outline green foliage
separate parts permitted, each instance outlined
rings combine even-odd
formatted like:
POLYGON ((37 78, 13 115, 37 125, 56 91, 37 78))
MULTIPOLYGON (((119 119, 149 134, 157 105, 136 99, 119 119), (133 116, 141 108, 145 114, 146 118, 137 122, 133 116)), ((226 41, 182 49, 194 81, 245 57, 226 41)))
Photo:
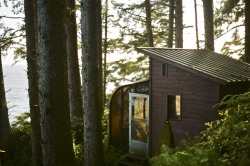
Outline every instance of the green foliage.
POLYGON ((181 146, 175 149, 170 149, 169 147, 165 146, 162 147, 160 155, 150 159, 151 165, 192 165, 250 165, 250 122, 250 92, 242 94, 233 96, 226 96, 219 105, 220 109, 220 119, 207 124, 208 128, 201 133, 201 137, 197 137, 192 140, 182 141, 181 146))
POLYGON ((243 58, 245 50, 245 47, 243 42, 244 40, 244 36, 240 36, 239 33, 239 31, 237 27, 234 32, 233 31, 231 41, 226 41, 224 44, 222 49, 220 50, 226 55, 230 55, 230 56, 234 54, 238 55, 239 57, 243 58), (233 46, 235 47, 232 47, 233 46))
POLYGON ((123 157, 122 153, 118 151, 118 150, 113 147, 109 147, 104 149, 105 161, 105 165, 108 166, 117 166, 119 165, 119 161, 123 159, 123 157))
POLYGON ((219 106, 224 108, 220 113, 221 119, 208 124, 208 129, 202 133, 203 137, 207 138, 206 146, 216 151, 219 157, 218 161, 224 164, 230 163, 231 164, 236 164, 247 161, 250 163, 250 122, 249 124, 250 118, 250 92, 239 95, 231 96, 227 96, 220 102, 219 106))
POLYGON ((26 54, 25 43, 25 33, 24 18, 22 14, 24 11, 24 1, 9 0, 8 2, 4 0, 5 4, 6 7, 10 3, 11 3, 12 11, 12 13, 16 15, 17 16, 7 16, 9 15, 4 16, 0 16, 0 33, 1 31, 0 40, 0 45, 2 53, 2 55, 8 55, 9 53, 8 51, 10 47, 14 49, 15 58, 13 59, 17 60, 17 58, 25 58, 26 54), (18 20, 15 25, 6 20, 8 20, 11 18, 18 20))
POLYGON ((232 33, 232 35, 231 40, 225 42, 221 51, 224 54, 231 56, 234 54, 238 55, 241 57, 243 56, 245 51, 244 44, 244 35, 240 32, 244 31, 244 27, 245 11, 244 12, 245 5, 244 0, 224 0, 216 2, 218 3, 220 7, 215 10, 215 23, 214 21, 215 27, 215 37, 216 39, 221 37, 230 32, 232 33))
POLYGON ((71 119, 71 127, 73 142, 73 146, 75 155, 76 165, 78 166, 83 165, 83 135, 84 131, 83 118, 74 117, 76 118, 71 119))
POLYGON ((9 143, 8 149, 5 157, 3 161, 3 165, 14 166, 18 165, 21 166, 26 166, 31 165, 32 161, 31 156, 32 152, 31 151, 31 142, 30 137, 31 131, 30 127, 29 114, 30 113, 26 112, 15 118, 17 119, 11 126, 11 132, 9 138, 10 138, 9 143))
POLYGON ((19 47, 17 47, 14 51, 14 56, 15 54, 14 59, 22 58, 20 59, 25 59, 26 57, 26 48, 21 46, 19 47))
MULTIPOLYGON (((129 59, 122 58, 122 59, 107 64, 108 68, 107 75, 107 82, 112 82, 117 88, 121 82, 137 82, 147 80, 149 77, 149 60, 148 56, 138 55, 135 51, 135 47, 144 47, 148 46, 147 38, 146 21, 146 15, 145 2, 144 0, 134 1, 130 0, 119 3, 115 1, 110 1, 112 2, 113 10, 117 12, 109 16, 110 27, 119 30, 116 36, 113 35, 112 38, 108 39, 108 53, 112 53, 123 54, 133 55, 133 58, 129 59)), ((154 45, 158 47, 162 47, 167 46, 168 22, 168 11, 169 9, 168 4, 168 0, 158 0, 154 1, 151 1, 151 6, 152 28, 153 33, 154 45)))
POLYGON ((24 6, 23 8, 24 4, 24 0, 19 1, 15 0, 8 0, 11 2, 12 8, 12 12, 15 14, 19 14, 24 13, 24 6))
POLYGON ((102 128, 103 134, 102 132, 103 138, 104 148, 107 148, 108 146, 108 132, 109 116, 109 110, 106 106, 104 109, 104 111, 102 117, 102 128))
MULTIPOLYGON (((84 149, 83 144, 84 144, 83 140, 84 128, 83 119, 81 118, 74 118, 71 123, 72 134, 73 138, 73 145, 75 154, 76 164, 77 165, 83 165, 83 155, 84 149)), ((109 146, 108 139, 108 128, 109 112, 108 108, 105 108, 102 118, 102 126, 103 130, 102 131, 104 148, 104 152, 106 165, 117 165, 120 157, 121 155, 120 151, 119 153, 115 148, 109 146)))
POLYGON ((132 60, 122 59, 109 63, 108 62, 108 66, 107 75, 108 73, 107 81, 110 82, 114 83, 115 86, 118 87, 122 81, 131 82, 138 82, 143 81, 149 79, 149 60, 147 56, 139 56, 136 60, 132 60))
POLYGON ((8 55, 8 50, 11 48, 15 49, 14 50, 15 58, 13 59, 17 60, 17 58, 25 58, 26 50, 23 43, 24 43, 24 38, 25 36, 24 31, 25 27, 23 25, 19 26, 18 27, 17 29, 13 29, 13 28, 8 26, 4 21, 4 20, 0 18, 0 28, 1 32, 0 37, 0 44, 1 50, 2 55, 8 55))
MULTIPOLYGON (((32 161, 31 138, 31 133, 30 122, 29 118, 30 116, 28 112, 26 112, 16 117, 16 121, 11 125, 11 131, 9 143, 9 148, 5 157, 3 161, 3 165, 14 166, 18 165, 21 166, 25 166, 32 165, 32 161)), ((84 129, 83 122, 83 118, 74 118, 71 123, 72 134, 73 140, 73 144, 75 155, 76 161, 76 165, 83 165, 83 127, 84 129)), ((118 162, 122 154, 114 148, 109 146, 108 141, 108 124, 109 112, 107 108, 106 108, 103 114, 102 122, 103 132, 103 138, 105 157, 106 161, 106 165, 117 165, 118 162)))
POLYGON ((76 117, 72 119, 71 123, 71 127, 74 144, 79 145, 79 144, 83 144, 83 134, 84 130, 83 125, 83 118, 76 117))
MULTIPOLYGON (((119 29, 119 35, 116 39, 116 42, 113 42, 113 44, 118 44, 119 47, 115 47, 121 49, 124 53, 129 53, 133 51, 135 47, 140 47, 147 46, 147 37, 146 24, 145 1, 143 0, 137 1, 126 1, 126 3, 119 3, 112 1, 113 6, 115 11, 116 10, 118 15, 112 17, 113 27, 119 29)), ((155 46, 167 46, 166 41, 167 43, 166 35, 167 37, 168 19, 168 0, 158 0, 154 1, 151 1, 151 7, 152 27, 154 39, 155 46)))
POLYGON ((74 154, 75 152, 75 158, 76 166, 80 166, 83 165, 84 161, 83 154, 84 153, 83 150, 83 144, 73 144, 74 154))
POLYGON ((224 30, 228 30, 230 27, 230 26, 239 21, 242 23, 244 19, 241 19, 245 16, 244 7, 244 1, 242 0, 224 0, 218 2, 220 7, 215 10, 215 24, 216 28, 220 28, 220 30, 223 30, 223 25, 226 25, 226 29, 224 30))

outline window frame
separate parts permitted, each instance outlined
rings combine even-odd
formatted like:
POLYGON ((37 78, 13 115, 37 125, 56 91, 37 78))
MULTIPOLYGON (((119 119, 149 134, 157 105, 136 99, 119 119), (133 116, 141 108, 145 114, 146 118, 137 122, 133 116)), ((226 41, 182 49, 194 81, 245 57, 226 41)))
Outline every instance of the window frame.
MULTIPOLYGON (((167 116, 167 120, 180 121, 182 120, 182 95, 178 94, 166 94, 166 104, 167 116), (169 97, 171 96, 175 96, 175 99, 178 95, 180 97, 179 106, 180 107, 179 109, 180 111, 178 112, 180 112, 178 116, 177 114, 174 118, 171 114, 171 112, 169 104, 169 97)), ((175 115, 176 113, 176 108, 175 110, 175 115)), ((176 104, 175 105, 176 107, 176 104)))
POLYGON ((161 66, 161 76, 164 77, 168 77, 168 64, 163 62, 161 66))

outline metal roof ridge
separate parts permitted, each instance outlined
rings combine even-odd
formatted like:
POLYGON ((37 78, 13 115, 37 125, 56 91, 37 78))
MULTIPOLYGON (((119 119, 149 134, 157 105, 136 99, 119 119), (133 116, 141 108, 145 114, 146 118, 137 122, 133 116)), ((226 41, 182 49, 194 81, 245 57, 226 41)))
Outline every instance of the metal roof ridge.
POLYGON ((148 48, 155 49, 162 49, 177 50, 199 50, 212 51, 207 49, 203 49, 201 48, 202 49, 188 48, 176 48, 162 47, 136 47, 136 49, 150 49, 148 48))

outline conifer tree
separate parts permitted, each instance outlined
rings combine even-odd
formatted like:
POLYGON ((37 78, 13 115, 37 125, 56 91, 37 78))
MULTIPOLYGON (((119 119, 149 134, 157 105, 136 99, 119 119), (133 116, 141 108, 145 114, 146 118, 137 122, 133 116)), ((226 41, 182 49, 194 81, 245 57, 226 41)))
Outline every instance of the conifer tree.
POLYGON ((146 31, 147 35, 147 39, 148 47, 152 47, 154 46, 153 41, 153 35, 151 21, 152 23, 151 14, 151 5, 150 0, 145 0, 145 4, 146 16, 146 25, 147 33, 146 31))
POLYGON ((105 5, 104 22, 104 41, 103 45, 104 45, 103 51, 104 49, 103 57, 104 55, 103 60, 103 101, 104 107, 107 106, 106 94, 107 78, 107 60, 108 38, 108 16, 109 4, 108 6, 109 1, 107 0, 105 0, 105 5))
POLYGON ((31 133, 32 151, 32 155, 33 165, 36 166, 42 166, 42 150, 41 137, 40 116, 39 100, 38 79, 38 68, 37 64, 38 56, 37 38, 36 17, 36 0, 24 0, 25 21, 26 39, 27 61, 28 71, 27 73, 28 77, 29 91, 28 89, 29 97, 30 112, 31 124, 31 133))
POLYGON ((232 38, 227 38, 222 48, 222 53, 231 56, 235 54, 239 56, 242 60, 245 60, 245 49, 246 49, 245 45, 250 45, 244 42, 248 42, 245 40, 245 36, 241 33, 239 33, 244 31, 247 32, 246 28, 244 21, 250 20, 247 18, 247 14, 245 14, 245 7, 247 7, 245 3, 249 1, 239 0, 227 0, 223 1, 220 1, 220 7, 216 8, 214 16, 215 18, 215 39, 219 38, 224 37, 230 33, 231 37, 232 38))
POLYGON ((102 98, 102 69, 101 56, 102 58, 101 37, 101 0, 81 0, 81 17, 82 45, 82 75, 83 97, 84 119, 84 164, 90 166, 103 165, 104 161, 103 147, 102 142, 102 134, 101 119, 103 111, 102 98))
POLYGON ((82 99, 81 87, 80 74, 78 58, 78 54, 77 35, 76 14, 76 9, 75 0, 67 0, 68 15, 67 24, 67 41, 68 61, 68 74, 69 94, 69 101, 71 117, 73 119, 74 117, 83 118, 82 99))
POLYGON ((198 1, 194 0, 194 4, 195 14, 195 25, 196 39, 196 45, 198 50, 200 48, 199 43, 199 37, 198 33, 199 35, 198 28, 198 22, 197 7, 197 2, 198 1))
POLYGON ((1 52, 2 48, 2 44, 1 42, 0 53, 0 150, 7 150, 7 144, 10 131, 10 126, 9 122, 8 111, 6 99, 5 93, 4 80, 3 70, 2 61, 2 56, 1 52))
POLYGON ((208 50, 214 51, 214 29, 213 12, 213 0, 201 0, 203 1, 204 17, 204 22, 205 26, 204 24, 205 30, 205 49, 210 49, 208 50))
POLYGON ((249 0, 245 0, 245 61, 248 63, 250 63, 250 9, 249 11, 250 7, 250 2, 249 0))
POLYGON ((183 48, 183 13, 182 0, 175 0, 175 47, 178 48, 183 48))
MULTIPOLYGON (((109 39, 108 42, 109 48, 107 53, 112 53, 123 54, 134 54, 135 48, 138 47, 144 47, 149 46, 148 39, 148 35, 147 25, 148 20, 148 15, 146 12, 145 0, 140 0, 139 2, 119 3, 112 1, 113 9, 117 11, 117 14, 110 18, 111 19, 112 27, 119 29, 119 35, 115 38, 109 39)), ((149 70, 148 65, 148 57, 143 55, 133 59, 134 60, 122 58, 114 62, 108 63, 108 71, 107 82, 113 82, 115 86, 119 86, 121 81, 137 82, 147 80, 149 75, 148 74, 149 70), (117 75, 113 75, 113 71, 117 71, 117 75)), ((152 29, 153 42, 153 46, 158 46, 165 47, 167 46, 168 26, 168 13, 169 7, 168 0, 164 0, 160 1, 154 1, 150 2, 151 12, 151 28, 148 29, 152 29)))
POLYGON ((168 32, 167 45, 170 49, 171 48, 173 47, 173 43, 174 27, 174 13, 175 9, 174 4, 175 4, 175 0, 169 0, 169 23, 168 32))
POLYGON ((38 61, 39 73, 39 93, 41 117, 42 144, 43 160, 43 165, 58 166, 60 165, 69 166, 75 165, 73 150, 72 136, 70 129, 70 118, 68 92, 67 57, 66 32, 66 0, 55 0, 51 1, 43 0, 37 0, 37 10, 38 32, 38 39, 39 57, 38 61))

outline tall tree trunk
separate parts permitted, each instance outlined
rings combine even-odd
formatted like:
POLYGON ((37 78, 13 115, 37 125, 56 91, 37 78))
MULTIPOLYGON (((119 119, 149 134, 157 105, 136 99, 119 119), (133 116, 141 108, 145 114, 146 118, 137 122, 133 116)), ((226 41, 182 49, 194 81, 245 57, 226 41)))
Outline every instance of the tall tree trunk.
POLYGON ((174 47, 173 46, 173 35, 174 31, 173 27, 174 23, 174 13, 175 9, 174 11, 175 7, 174 6, 175 0, 169 0, 169 22, 168 35, 167 46, 170 48, 174 47))
MULTIPOLYGON (((99 85, 99 100, 101 104, 101 116, 100 114, 101 118, 104 110, 103 93, 103 70, 102 66, 103 68, 102 49, 103 49, 102 46, 102 9, 101 0, 97 0, 96 6, 97 12, 97 35, 99 38, 97 41, 98 47, 98 55, 99 60, 98 67, 99 70, 97 71, 99 72, 98 76, 99 80, 98 79, 99 85)), ((100 124, 102 130, 102 123, 100 119, 100 124)), ((101 139, 102 141, 102 138, 101 139)))
POLYGON ((78 57, 77 40, 77 34, 76 17, 75 10, 76 12, 75 0, 67 0, 67 6, 69 15, 67 21, 68 19, 67 26, 67 41, 68 61, 68 74, 69 94, 69 102, 70 108, 71 118, 78 117, 82 118, 83 116, 83 110, 82 105, 83 107, 81 88, 80 74, 79 67, 78 57))
POLYGON ((145 0, 146 17, 146 21, 147 35, 148 47, 152 47, 154 46, 153 41, 152 25, 151 24, 152 21, 151 16, 151 5, 150 0, 145 0))
POLYGON ((197 4, 196 0, 194 0, 194 4, 195 14, 195 23, 196 37, 196 45, 198 50, 200 48, 199 43, 199 38, 198 34, 199 36, 198 29, 198 23, 197 10, 197 4))
POLYGON ((36 17, 36 0, 25 0, 24 2, 25 16, 25 20, 26 40, 27 54, 28 78, 29 90, 28 88, 29 97, 30 111, 31 125, 31 129, 32 151, 32 155, 33 165, 35 166, 39 166, 43 165, 42 162, 42 152, 41 137, 40 116, 39 99, 38 80, 38 76, 37 57, 38 59, 37 52, 37 38, 36 17))
POLYGON ((38 62, 39 66, 39 79, 40 103, 41 119, 42 141, 43 161, 44 165, 57 166, 61 165, 68 166, 76 165, 75 164, 73 149, 72 137, 70 129, 70 117, 69 104, 68 91, 67 58, 66 29, 66 0, 55 0, 51 1, 43 0, 37 0, 37 7, 38 15, 37 13, 38 25, 38 38, 39 58, 38 62))
POLYGON ((10 130, 10 126, 9 122, 8 111, 6 99, 5 92, 4 83, 3 68, 2 63, 1 46, 0 48, 0 150, 7 150, 7 143, 10 130))
POLYGON ((213 0, 202 0, 203 2, 204 17, 205 31, 205 49, 210 49, 208 50, 214 51, 214 30, 213 13, 213 0))
POLYGON ((250 7, 250 2, 249 0, 245 0, 245 59, 247 63, 250 63, 250 9, 249 11, 250 7))
POLYGON ((81 0, 81 6, 82 44, 82 62, 83 66, 82 69, 83 100, 84 114, 84 164, 90 166, 103 165, 104 161, 102 141, 102 135, 101 118, 103 110, 102 101, 101 74, 101 45, 101 0, 81 0))
POLYGON ((104 77, 103 82, 103 101, 105 107, 107 105, 106 96, 106 88, 107 80, 106 82, 107 78, 106 79, 107 75, 107 52, 108 44, 107 40, 108 24, 108 0, 105 0, 105 25, 104 36, 105 34, 104 39, 104 56, 103 60, 104 58, 103 63, 103 79, 104 77))
POLYGON ((182 0, 175 0, 175 47, 178 48, 183 48, 183 15, 182 4, 182 0))

